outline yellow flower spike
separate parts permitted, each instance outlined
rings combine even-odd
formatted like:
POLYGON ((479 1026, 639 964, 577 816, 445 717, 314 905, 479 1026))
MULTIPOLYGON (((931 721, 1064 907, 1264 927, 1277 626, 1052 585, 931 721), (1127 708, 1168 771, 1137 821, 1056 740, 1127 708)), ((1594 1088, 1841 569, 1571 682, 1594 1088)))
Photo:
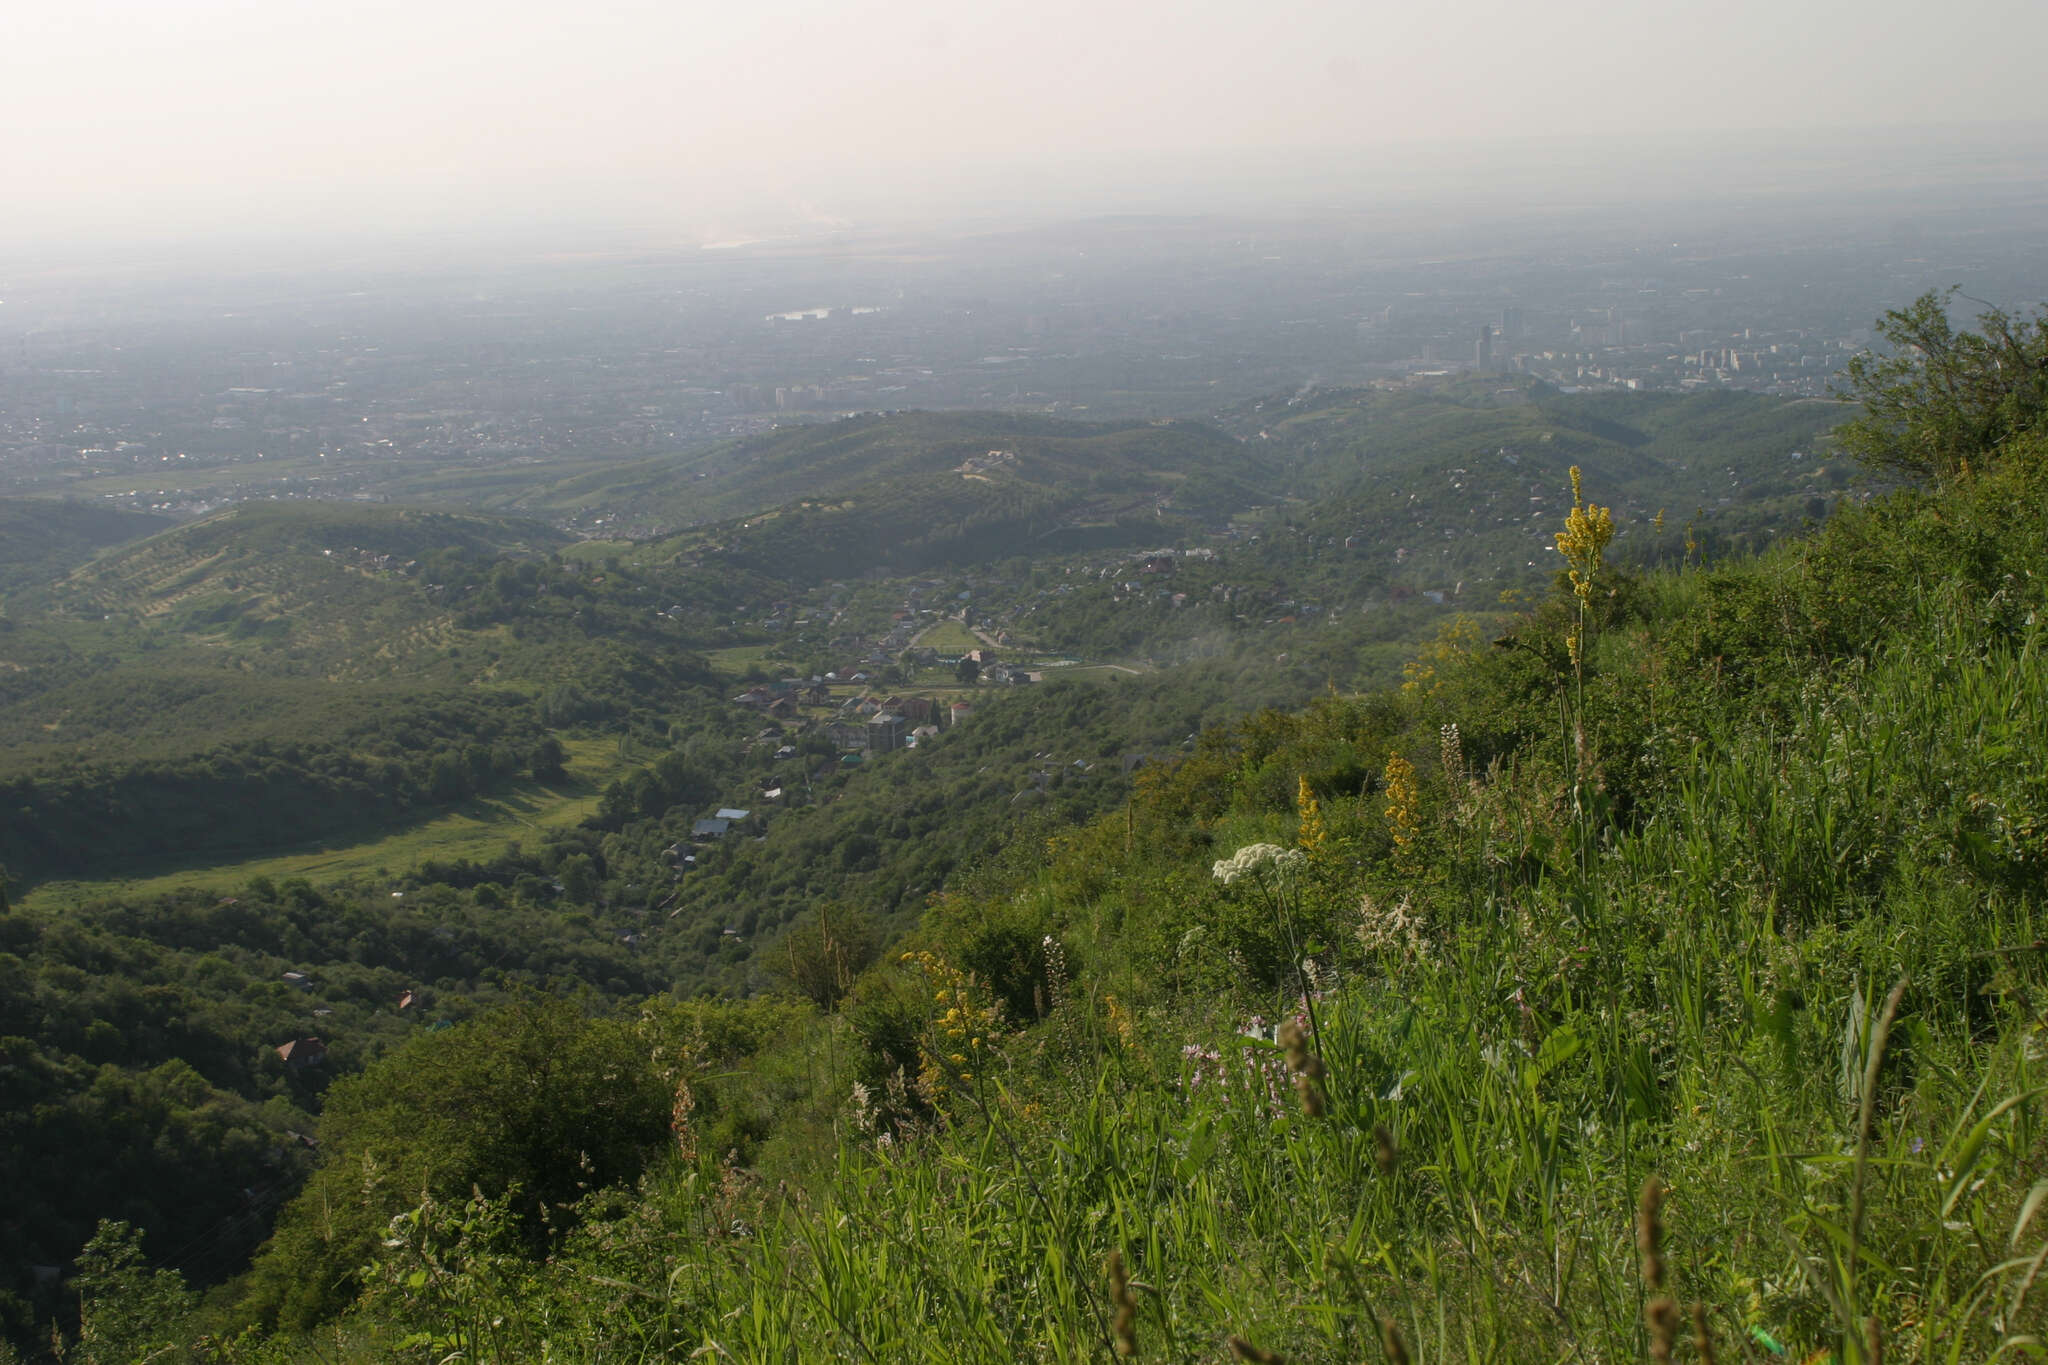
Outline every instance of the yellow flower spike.
POLYGON ((1604 552, 1616 535, 1611 508, 1588 504, 1583 501, 1581 470, 1575 465, 1570 470, 1573 493, 1573 505, 1567 516, 1565 529, 1554 534, 1556 550, 1567 560, 1569 585, 1580 606, 1578 619, 1565 639, 1574 672, 1581 668, 1585 640, 1586 608, 1592 599, 1596 580, 1604 566, 1604 552))
POLYGON ((1384 772, 1384 788, 1388 803, 1385 813, 1397 852, 1404 855, 1410 850, 1420 826, 1420 794, 1414 766, 1402 755, 1393 754, 1388 757, 1384 772))
POLYGON ((1313 858, 1320 853, 1327 838, 1327 833, 1318 801, 1305 774, 1299 776, 1296 801, 1299 818, 1298 845, 1313 858))

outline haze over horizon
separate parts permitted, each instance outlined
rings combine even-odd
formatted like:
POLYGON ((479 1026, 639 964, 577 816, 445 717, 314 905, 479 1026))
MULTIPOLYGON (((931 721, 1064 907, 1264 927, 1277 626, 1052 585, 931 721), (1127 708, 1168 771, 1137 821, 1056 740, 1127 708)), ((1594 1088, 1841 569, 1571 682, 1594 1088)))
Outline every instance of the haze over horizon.
POLYGON ((740 7, 373 0, 347 8, 234 0, 82 0, 18 15, 0 70, 0 156, 11 199, 0 241, 18 252, 453 237, 494 242, 683 245, 854 225, 1086 212, 1159 212, 1382 204, 1420 197, 1685 196, 1718 184, 1756 193, 1824 185, 1857 192, 1916 178, 2030 183, 2048 132, 2031 97, 2033 56, 2048 46, 2048 7, 1965 0, 1935 10, 1898 0, 1650 8, 1604 1, 1567 14, 1483 0, 1444 10, 1303 0, 1267 6, 1003 0, 971 9, 915 0, 863 8, 808 0, 740 7))

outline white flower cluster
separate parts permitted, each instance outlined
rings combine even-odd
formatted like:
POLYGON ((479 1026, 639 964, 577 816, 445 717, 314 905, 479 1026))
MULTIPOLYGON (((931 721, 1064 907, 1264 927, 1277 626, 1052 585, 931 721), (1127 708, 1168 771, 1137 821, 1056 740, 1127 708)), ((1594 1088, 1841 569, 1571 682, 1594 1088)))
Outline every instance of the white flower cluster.
POLYGON ((1227 886, 1243 877, 1270 866, 1276 875, 1291 874, 1306 866, 1307 858, 1301 850, 1263 842, 1243 846, 1230 858, 1213 863, 1212 875, 1227 886))
POLYGON ((1409 899, 1405 896, 1390 908, 1382 908, 1369 893, 1362 898, 1360 906, 1360 922, 1355 933, 1359 942, 1369 950, 1403 950, 1416 957, 1427 956, 1428 944, 1422 933, 1423 926, 1419 916, 1411 913, 1409 899))

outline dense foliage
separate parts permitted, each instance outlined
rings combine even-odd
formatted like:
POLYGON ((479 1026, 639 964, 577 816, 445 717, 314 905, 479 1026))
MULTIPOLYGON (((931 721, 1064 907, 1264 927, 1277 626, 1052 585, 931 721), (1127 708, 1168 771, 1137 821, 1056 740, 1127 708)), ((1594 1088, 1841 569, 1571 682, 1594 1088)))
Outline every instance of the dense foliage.
POLYGON ((1904 309, 1888 311, 1877 329, 1888 350, 1851 358, 1844 385, 1863 410, 1841 430, 1844 447, 1866 462, 1914 479, 1947 479, 1975 464, 2002 458, 2007 444, 2035 429, 2048 409, 2048 312, 2029 320, 1989 307, 1976 319, 1980 331, 1957 331, 1948 317, 1957 289, 1925 294, 1904 309))

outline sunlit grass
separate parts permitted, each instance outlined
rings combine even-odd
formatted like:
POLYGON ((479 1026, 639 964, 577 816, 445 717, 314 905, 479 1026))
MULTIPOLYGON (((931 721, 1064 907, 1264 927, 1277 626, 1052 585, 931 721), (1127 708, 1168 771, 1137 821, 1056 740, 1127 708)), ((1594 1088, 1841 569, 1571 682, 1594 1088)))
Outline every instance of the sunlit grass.
POLYGON ((963 654, 984 647, 984 643, 959 621, 946 617, 926 629, 918 638, 918 644, 944 654, 963 654))

